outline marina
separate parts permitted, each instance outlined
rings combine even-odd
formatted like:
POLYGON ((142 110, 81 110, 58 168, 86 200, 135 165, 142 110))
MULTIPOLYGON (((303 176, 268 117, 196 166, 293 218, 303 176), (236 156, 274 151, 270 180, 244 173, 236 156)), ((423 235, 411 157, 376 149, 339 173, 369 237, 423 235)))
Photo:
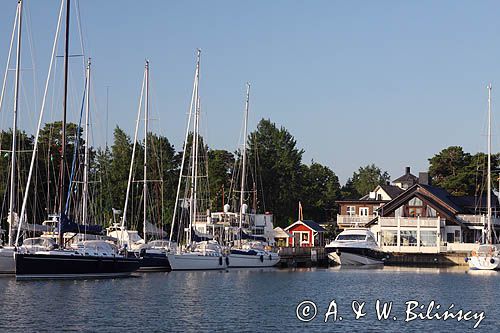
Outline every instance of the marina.
POLYGON ((357 8, 341 3, 254 3, 248 8, 230 1, 173 3, 154 0, 147 7, 137 2, 54 0, 42 5, 34 0, 8 0, 0 12, 0 63, 5 63, 0 98, 0 332, 119 332, 130 331, 153 332, 316 332, 347 331, 444 332, 474 330, 494 333, 500 317, 500 167, 500 143, 497 139, 495 78, 500 74, 488 61, 462 57, 462 41, 455 46, 453 58, 441 48, 460 34, 467 47, 488 54, 497 48, 479 37, 477 26, 494 11, 478 3, 480 14, 453 12, 444 4, 435 4, 438 15, 422 4, 365 3, 357 8), (451 38, 441 19, 450 16, 463 23, 463 14, 472 24, 451 38), (442 91, 433 85, 447 80, 442 91), (445 70, 457 57, 463 61, 445 70), (459 71, 465 78, 450 80, 459 71))

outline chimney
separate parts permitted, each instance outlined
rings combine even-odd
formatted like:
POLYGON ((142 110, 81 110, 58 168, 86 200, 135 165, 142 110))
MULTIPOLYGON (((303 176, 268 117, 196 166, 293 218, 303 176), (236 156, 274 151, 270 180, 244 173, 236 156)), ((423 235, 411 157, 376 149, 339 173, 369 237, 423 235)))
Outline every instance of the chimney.
POLYGON ((418 183, 422 185, 430 185, 430 181, 429 174, 428 172, 419 172, 418 183))
POLYGON ((406 176, 408 174, 410 174, 410 168, 408 165, 405 169, 406 173, 405 171, 406 176))

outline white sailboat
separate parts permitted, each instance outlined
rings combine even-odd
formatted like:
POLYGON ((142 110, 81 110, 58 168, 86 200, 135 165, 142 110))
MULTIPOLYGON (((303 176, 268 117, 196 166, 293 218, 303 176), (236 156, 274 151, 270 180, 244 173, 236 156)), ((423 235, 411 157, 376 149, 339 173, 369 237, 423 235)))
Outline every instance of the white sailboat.
POLYGON ((231 248, 229 256, 228 265, 229 268, 272 267, 279 263, 280 259, 278 253, 266 249, 266 245, 265 242, 258 240, 250 240, 252 239, 243 240, 244 231, 243 228, 243 221, 245 218, 247 207, 245 200, 247 149, 247 128, 249 107, 250 89, 250 84, 247 82, 246 100, 245 104, 242 158, 241 187, 240 188, 240 204, 238 228, 236 234, 236 244, 231 248))
POLYGON ((210 217, 200 213, 198 185, 199 176, 199 161, 200 157, 199 146, 201 145, 199 131, 200 109, 199 87, 200 59, 201 51, 197 50, 197 58, 195 76, 184 145, 184 151, 181 164, 181 169, 178 186, 170 235, 170 243, 173 239, 174 227, 176 223, 180 231, 178 234, 178 244, 183 231, 185 231, 186 241, 182 247, 178 247, 176 251, 167 254, 170 265, 172 270, 211 270, 226 269, 227 261, 222 248, 218 242, 204 238, 203 240, 199 238, 196 229, 197 220, 205 218, 206 221, 210 217), (189 172, 185 175, 183 174, 188 150, 188 143, 189 133, 192 133, 189 172), (183 199, 181 207, 178 205, 180 197, 182 179, 187 179, 184 193, 188 194, 187 198, 183 199), (184 229, 182 228, 183 216, 189 219, 188 227, 184 229), (192 126, 192 131, 190 130, 191 118, 193 119, 192 126))
POLYGON ((108 229, 108 236, 118 239, 120 246, 128 248, 129 254, 140 258, 141 271, 158 271, 169 270, 170 266, 166 255, 171 247, 170 242, 163 240, 155 240, 148 242, 147 237, 154 227, 147 219, 147 206, 149 194, 148 191, 148 183, 153 182, 147 178, 148 170, 148 132, 149 110, 149 61, 146 60, 144 75, 134 137, 134 142, 129 172, 129 177, 121 225, 114 225, 108 229), (144 150, 143 173, 143 238, 140 237, 137 231, 128 229, 126 224, 129 199, 133 180, 132 180, 137 142, 139 123, 142 111, 143 98, 144 96, 144 150))
POLYGON ((494 270, 499 268, 500 262, 499 250, 496 246, 492 244, 492 224, 491 222, 492 218, 491 195, 491 92, 492 88, 491 84, 487 86, 488 92, 488 162, 487 185, 487 216, 485 230, 483 233, 483 242, 479 247, 477 251, 473 251, 470 257, 466 258, 470 268, 478 270, 494 270))
MULTIPOLYGON (((16 171, 17 129, 17 117, 19 102, 19 88, 20 84, 19 77, 20 73, 21 51, 21 41, 22 13, 23 1, 19 0, 17 6, 16 17, 10 45, 6 71, 1 95, 3 100, 8 68, 10 63, 10 57, 17 23, 17 39, 16 62, 15 77, 14 96, 13 119, 12 134, 11 157, 10 185, 9 194, 9 199, 8 224, 9 228, 8 233, 8 242, 7 246, 0 246, 0 274, 11 274, 15 273, 15 261, 14 257, 16 250, 14 246, 14 226, 17 219, 17 215, 15 211, 16 171)), ((2 104, 2 100, 0 100, 0 109, 2 104)))

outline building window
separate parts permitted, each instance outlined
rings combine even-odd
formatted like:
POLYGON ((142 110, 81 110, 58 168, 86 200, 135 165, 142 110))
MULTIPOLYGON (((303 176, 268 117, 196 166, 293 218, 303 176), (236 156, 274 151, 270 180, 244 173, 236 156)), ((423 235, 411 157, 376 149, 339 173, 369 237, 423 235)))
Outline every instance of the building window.
POLYGON ((460 243, 461 241, 461 235, 460 230, 455 230, 455 236, 454 238, 455 242, 460 243))
POLYGON ((417 232, 414 230, 401 230, 401 245, 406 246, 417 246, 417 232))
POLYGON ((367 207, 360 207, 359 210, 359 215, 362 216, 368 216, 369 214, 369 208, 367 207))
POLYGON ((423 216, 424 209, 422 200, 416 197, 413 197, 408 203, 408 216, 411 217, 418 217, 423 216))
POLYGON ((301 244, 309 244, 309 233, 307 232, 303 232, 301 235, 301 244))
POLYGON ((437 211, 433 208, 429 206, 427 206, 427 212, 426 216, 429 217, 437 217, 437 211))
POLYGON ((437 233, 436 231, 421 231, 420 236, 420 240, 421 246, 426 246, 433 247, 437 245, 436 243, 437 233))
POLYGON ((378 216, 378 212, 377 209, 381 206, 374 206, 372 207, 373 209, 373 214, 371 215, 375 216, 378 216))
POLYGON ((384 230, 382 233, 382 242, 383 246, 397 246, 397 231, 392 231, 384 230))
POLYGON ((356 207, 354 206, 347 206, 347 210, 346 211, 348 216, 355 216, 356 212, 356 207))

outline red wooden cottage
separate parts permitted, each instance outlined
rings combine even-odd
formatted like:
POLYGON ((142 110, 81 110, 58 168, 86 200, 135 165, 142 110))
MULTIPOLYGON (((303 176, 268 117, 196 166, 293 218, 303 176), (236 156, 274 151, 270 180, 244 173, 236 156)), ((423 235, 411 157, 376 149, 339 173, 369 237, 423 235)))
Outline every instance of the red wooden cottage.
POLYGON ((288 242, 289 246, 299 247, 303 247, 324 246, 325 244, 324 237, 325 229, 317 223, 311 220, 299 220, 284 229, 284 230, 292 235, 292 236, 288 242))

